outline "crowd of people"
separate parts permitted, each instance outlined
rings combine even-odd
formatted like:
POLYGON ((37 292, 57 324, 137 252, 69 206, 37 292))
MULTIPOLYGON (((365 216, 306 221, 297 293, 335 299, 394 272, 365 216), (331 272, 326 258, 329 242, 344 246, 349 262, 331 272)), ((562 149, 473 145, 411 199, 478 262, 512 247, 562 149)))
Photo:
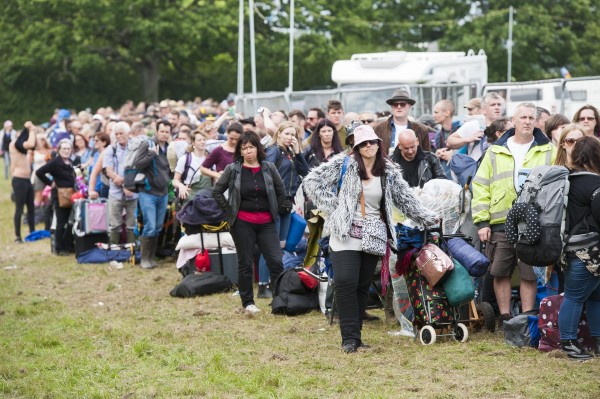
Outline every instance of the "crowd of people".
POLYGON ((152 104, 126 102, 118 111, 106 106, 93 113, 57 109, 48 122, 38 125, 28 122, 16 130, 7 119, 0 140, 6 179, 12 178, 15 242, 23 243, 21 228, 25 207, 30 232, 35 231, 36 215, 40 215, 46 230, 54 230, 54 252, 60 256, 74 253, 74 240, 69 224, 71 198, 76 191, 91 199, 107 198, 109 243, 140 242, 141 268, 156 268, 157 242, 169 201, 189 202, 200 189, 212 189, 214 199, 225 212, 238 256, 238 285, 243 308, 252 314, 260 311, 254 301, 254 267, 258 268, 258 297, 271 297, 270 285, 282 271, 282 252, 290 226, 290 212, 299 189, 305 195, 304 210, 319 209, 327 216, 324 230, 329 233, 332 265, 335 276, 335 293, 343 350, 349 354, 365 347, 361 334, 362 323, 367 319, 366 304, 374 269, 383 255, 368 249, 366 230, 381 228, 384 236, 394 237, 397 211, 424 226, 436 225, 441 217, 421 204, 412 190, 434 179, 448 179, 464 186, 460 160, 472 159, 472 201, 468 217, 460 230, 472 239, 476 248, 481 241, 491 262, 488 281, 497 301, 499 321, 510 320, 511 275, 518 269, 522 312, 534 310, 537 279, 533 266, 522 263, 505 235, 505 219, 530 169, 540 165, 561 165, 576 173, 572 176, 567 212, 568 234, 592 237, 584 245, 566 246, 564 264, 554 266, 562 277, 561 291, 566 295, 559 319, 562 349, 572 358, 585 359, 600 355, 600 272, 588 259, 598 259, 600 221, 600 112, 590 104, 578 109, 572 120, 529 103, 520 104, 513 115, 504 116, 504 99, 494 92, 469 100, 460 119, 452 101, 445 99, 435 104, 432 115, 410 116, 416 102, 407 90, 398 90, 387 101, 390 110, 382 112, 345 112, 340 101, 330 100, 325 109, 273 111, 263 107, 252 117, 235 114, 233 97, 217 103, 210 100, 185 103, 167 100, 152 104), (577 340, 577 327, 584 305, 595 346, 593 354, 586 353, 577 340), (125 160, 134 152, 139 154, 135 168, 146 176, 137 193, 126 185, 125 160), (138 209, 144 228, 135 235, 138 209), (254 261, 255 246, 262 253, 259 263, 254 261), (172 185, 175 198, 168 194, 172 185))

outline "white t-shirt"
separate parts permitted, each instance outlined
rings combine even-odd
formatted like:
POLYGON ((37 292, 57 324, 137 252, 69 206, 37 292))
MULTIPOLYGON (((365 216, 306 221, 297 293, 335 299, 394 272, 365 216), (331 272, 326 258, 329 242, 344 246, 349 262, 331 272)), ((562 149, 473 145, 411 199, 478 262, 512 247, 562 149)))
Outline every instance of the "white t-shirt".
POLYGON ((524 182, 530 170, 522 168, 525 158, 525 157, 533 142, 533 138, 529 143, 521 144, 515 143, 514 137, 510 137, 507 141, 507 146, 512 155, 514 159, 514 183, 517 193, 524 182))
MULTIPOLYGON (((192 155, 191 161, 187 175, 185 181, 183 181, 183 184, 190 185, 198 182, 202 176, 199 170, 203 162, 206 158, 205 156, 199 157, 192 152, 192 155)), ((174 172, 183 174, 185 167, 186 162, 187 154, 185 154, 179 158, 174 172)))
POLYGON ((390 144, 390 149, 393 153, 393 149, 397 146, 398 142, 399 133, 402 131, 407 129, 408 128, 408 124, 401 125, 397 124, 394 122, 395 129, 394 142, 390 144))

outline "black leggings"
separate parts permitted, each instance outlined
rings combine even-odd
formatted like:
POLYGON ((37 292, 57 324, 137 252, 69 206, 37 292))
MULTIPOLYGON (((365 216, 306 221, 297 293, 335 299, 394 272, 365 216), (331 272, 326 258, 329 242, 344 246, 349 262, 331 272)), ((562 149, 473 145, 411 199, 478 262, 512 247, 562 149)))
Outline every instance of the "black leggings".
POLYGON ((362 343, 361 333, 362 325, 362 316, 366 308, 370 286, 379 257, 359 251, 345 250, 341 251, 330 251, 330 256, 332 261, 335 302, 337 309, 342 340, 342 345, 353 342, 359 345, 362 343))
POLYGON ((35 231, 35 218, 34 195, 34 190, 30 179, 14 177, 12 179, 12 185, 15 201, 15 206, 14 223, 15 235, 17 238, 21 238, 21 228, 23 211, 25 206, 27 206, 27 220, 30 232, 35 231))

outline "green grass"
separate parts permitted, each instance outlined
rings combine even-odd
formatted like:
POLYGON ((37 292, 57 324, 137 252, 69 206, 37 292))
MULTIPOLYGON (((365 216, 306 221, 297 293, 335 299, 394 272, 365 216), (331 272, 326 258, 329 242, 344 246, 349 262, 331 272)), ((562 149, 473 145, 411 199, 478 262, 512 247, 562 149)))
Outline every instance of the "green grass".
POLYGON ((470 340, 464 344, 445 339, 431 346, 423 346, 408 338, 388 335, 396 327, 377 322, 365 325, 363 337, 373 348, 350 356, 341 352, 338 325, 328 326, 324 316, 317 312, 298 317, 273 316, 268 311, 268 300, 257 299, 261 314, 249 316, 240 311, 240 298, 228 293, 199 298, 179 299, 170 297, 169 292, 180 279, 173 262, 164 262, 160 268, 146 272, 128 264, 123 270, 113 270, 107 265, 78 265, 73 258, 56 257, 50 253, 48 240, 20 245, 13 244, 12 215, 14 208, 9 199, 10 187, 3 179, 0 183, 0 221, 3 233, 0 238, 0 398, 416 398, 596 398, 600 396, 599 361, 577 364, 556 353, 544 354, 532 349, 517 349, 505 345, 501 334, 471 332, 470 340), (8 265, 17 265, 16 270, 4 270, 8 265))

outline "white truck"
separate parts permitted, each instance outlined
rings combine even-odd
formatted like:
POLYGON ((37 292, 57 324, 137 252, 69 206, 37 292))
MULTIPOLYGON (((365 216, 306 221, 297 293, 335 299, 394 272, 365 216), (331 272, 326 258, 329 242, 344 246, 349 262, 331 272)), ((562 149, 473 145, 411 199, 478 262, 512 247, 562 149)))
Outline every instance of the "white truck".
POLYGON ((472 49, 467 52, 418 52, 392 51, 375 53, 353 54, 350 60, 338 60, 333 64, 331 76, 333 81, 340 87, 384 85, 407 84, 405 85, 459 83, 473 83, 478 85, 480 90, 488 82, 487 57, 482 49, 476 55, 472 49))

